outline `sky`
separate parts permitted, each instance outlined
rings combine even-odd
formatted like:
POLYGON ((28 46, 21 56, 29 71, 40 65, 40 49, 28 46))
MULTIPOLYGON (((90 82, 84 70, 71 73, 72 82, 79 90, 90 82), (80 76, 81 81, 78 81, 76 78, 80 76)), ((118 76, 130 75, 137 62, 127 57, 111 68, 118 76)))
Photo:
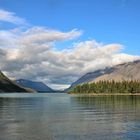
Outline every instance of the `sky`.
POLYGON ((18 79, 23 78, 38 81, 42 81, 53 88, 60 89, 66 88, 73 82, 83 75, 89 72, 126 62, 133 61, 140 58, 139 44, 140 44, 140 30, 139 26, 140 24, 140 0, 21 0, 23 1, 16 0, 0 0, 0 69, 8 76, 12 79, 18 79))

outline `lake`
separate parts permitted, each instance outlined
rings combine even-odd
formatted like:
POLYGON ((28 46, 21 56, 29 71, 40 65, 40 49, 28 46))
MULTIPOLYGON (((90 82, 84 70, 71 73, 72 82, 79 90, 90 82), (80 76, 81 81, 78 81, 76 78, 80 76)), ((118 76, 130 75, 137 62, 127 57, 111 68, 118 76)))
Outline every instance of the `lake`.
POLYGON ((0 140, 140 140, 140 96, 91 96, 69 95, 64 93, 52 94, 41 93, 35 94, 22 94, 13 93, 11 94, 0 94, 0 140))

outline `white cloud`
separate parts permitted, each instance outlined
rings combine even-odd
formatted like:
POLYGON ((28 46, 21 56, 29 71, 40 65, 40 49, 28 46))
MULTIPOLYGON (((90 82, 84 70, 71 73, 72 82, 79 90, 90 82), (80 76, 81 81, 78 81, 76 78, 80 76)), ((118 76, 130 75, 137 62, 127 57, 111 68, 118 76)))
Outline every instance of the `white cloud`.
POLYGON ((80 31, 78 31, 75 29, 69 32, 63 32, 55 30, 48 29, 41 27, 34 27, 30 29, 23 33, 23 36, 22 41, 25 43, 39 43, 37 44, 46 42, 61 41, 70 40, 80 36, 83 33, 80 31))
MULTIPOLYGON (((34 43, 36 41, 34 40, 29 43, 23 43, 25 36, 24 37, 20 36, 20 41, 19 39, 18 46, 20 46, 16 49, 7 49, 1 51, 5 51, 2 54, 1 59, 4 55, 5 56, 5 60, 4 58, 0 63, 1 67, 1 69, 7 73, 7 75, 13 78, 25 78, 35 80, 43 81, 54 88, 63 87, 63 88, 68 86, 71 82, 73 82, 78 78, 84 74, 88 72, 95 71, 95 70, 103 68, 107 66, 111 66, 125 62, 132 61, 133 61, 139 58, 140 57, 136 56, 129 55, 119 52, 122 48, 122 45, 118 44, 114 44, 104 45, 93 40, 78 43, 73 46, 73 49, 69 49, 61 50, 61 51, 53 49, 53 48, 55 44, 50 41, 51 40, 44 42, 38 44, 34 43)), ((57 41, 57 38, 56 40, 54 39, 53 41, 57 41)), ((37 32, 35 35, 37 36, 37 32)))
POLYGON ((26 20, 15 15, 15 13, 11 12, 1 9, 0 10, 0 21, 9 22, 17 25, 21 24, 19 25, 26 24, 26 20))
MULTIPOLYGON (((64 32, 56 30, 49 29, 44 27, 33 27, 26 30, 22 30, 19 28, 8 30, 0 30, 0 69, 6 73, 9 77, 18 79, 19 78, 24 78, 33 80, 42 81, 54 88, 62 88, 66 87, 70 84, 76 80, 85 73, 94 71, 109 66, 111 66, 126 62, 133 61, 140 58, 139 56, 135 56, 126 54, 121 52, 123 47, 121 44, 103 44, 98 42, 94 40, 90 40, 77 43, 71 46, 71 49, 58 50, 55 42, 61 42, 71 40, 76 38, 83 34, 81 31, 75 29, 68 32, 64 32)), ((14 13, 9 13, 8 11, 3 18, 1 13, 3 13, 7 11, 0 11, 0 20, 9 22, 14 23, 22 23, 22 19, 15 16, 14 13)))

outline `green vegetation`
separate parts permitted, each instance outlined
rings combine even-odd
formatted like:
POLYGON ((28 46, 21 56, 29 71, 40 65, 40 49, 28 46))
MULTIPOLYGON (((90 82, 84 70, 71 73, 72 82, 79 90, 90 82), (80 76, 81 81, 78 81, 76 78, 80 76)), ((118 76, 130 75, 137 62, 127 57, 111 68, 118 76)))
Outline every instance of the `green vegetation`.
POLYGON ((87 83, 75 86, 71 91, 68 92, 71 93, 78 93, 82 94, 95 93, 99 94, 97 93, 140 93, 140 82, 138 81, 124 81, 120 82, 110 81, 98 81, 100 82, 88 83, 87 83))
POLYGON ((9 79, 0 71, 0 93, 3 93, 8 92, 6 93, 15 92, 30 92, 28 90, 21 87, 17 85, 9 79))

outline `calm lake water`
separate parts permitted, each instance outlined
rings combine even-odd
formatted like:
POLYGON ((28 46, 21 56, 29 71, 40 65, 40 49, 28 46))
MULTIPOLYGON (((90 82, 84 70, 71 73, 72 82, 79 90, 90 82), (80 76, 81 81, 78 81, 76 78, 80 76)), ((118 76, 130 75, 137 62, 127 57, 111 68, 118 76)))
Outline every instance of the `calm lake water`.
POLYGON ((65 94, 28 94, 18 94, 0 94, 0 140, 140 140, 140 96, 98 96, 94 97, 82 96, 77 96, 65 94))

